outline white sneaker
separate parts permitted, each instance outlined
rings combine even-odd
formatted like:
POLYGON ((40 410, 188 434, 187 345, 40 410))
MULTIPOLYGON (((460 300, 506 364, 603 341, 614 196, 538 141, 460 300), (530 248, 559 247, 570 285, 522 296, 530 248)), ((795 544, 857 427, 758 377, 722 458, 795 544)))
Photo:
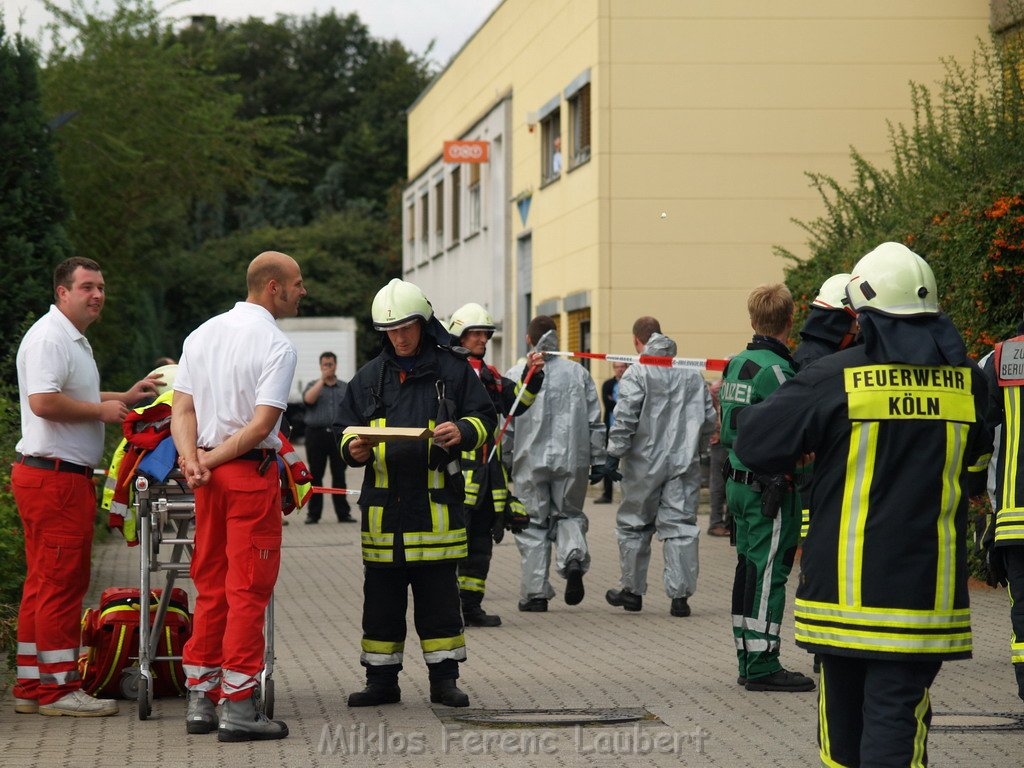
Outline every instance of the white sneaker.
POLYGON ((36 714, 38 711, 38 702, 34 699, 25 699, 15 697, 15 712, 19 714, 36 714))
POLYGON ((98 717, 116 715, 119 710, 117 702, 111 699, 97 699, 80 690, 75 690, 56 701, 46 705, 39 705, 38 714, 49 716, 98 717))

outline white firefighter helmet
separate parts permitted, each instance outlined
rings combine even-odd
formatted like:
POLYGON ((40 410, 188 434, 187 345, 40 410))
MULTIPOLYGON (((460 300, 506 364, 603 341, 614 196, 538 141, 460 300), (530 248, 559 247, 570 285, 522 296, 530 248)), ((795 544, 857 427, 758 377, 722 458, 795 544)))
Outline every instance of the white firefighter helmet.
POLYGON ((828 310, 844 310, 843 300, 846 296, 846 286, 852 277, 849 273, 839 273, 830 277, 822 284, 816 297, 810 306, 828 310))
POLYGON ((899 317, 936 316, 939 312, 936 281, 932 270, 925 260, 902 244, 888 242, 880 245, 860 259, 854 267, 851 279, 846 289, 850 306, 857 312, 864 310, 873 310, 886 315, 899 317))
POLYGON ((454 312, 449 320, 448 329, 453 336, 460 338, 464 333, 474 330, 482 330, 488 332, 488 339, 495 332, 496 326, 491 316, 480 304, 470 302, 466 304, 454 312))
POLYGON ((147 376, 162 375, 162 382, 156 386, 158 396, 162 395, 174 388, 173 387, 178 369, 178 364, 171 364, 158 367, 150 372, 147 376))
POLYGON ((426 322, 433 317, 433 309, 420 288, 412 283, 396 278, 393 279, 377 293, 372 303, 371 314, 375 330, 384 331, 398 328, 420 319, 426 322))

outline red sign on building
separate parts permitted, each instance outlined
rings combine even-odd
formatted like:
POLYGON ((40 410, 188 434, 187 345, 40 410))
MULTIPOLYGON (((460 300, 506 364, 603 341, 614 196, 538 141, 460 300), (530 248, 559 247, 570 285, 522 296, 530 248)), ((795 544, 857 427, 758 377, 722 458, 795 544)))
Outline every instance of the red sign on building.
POLYGON ((483 163, 489 161, 489 141, 445 141, 443 155, 445 163, 483 163))

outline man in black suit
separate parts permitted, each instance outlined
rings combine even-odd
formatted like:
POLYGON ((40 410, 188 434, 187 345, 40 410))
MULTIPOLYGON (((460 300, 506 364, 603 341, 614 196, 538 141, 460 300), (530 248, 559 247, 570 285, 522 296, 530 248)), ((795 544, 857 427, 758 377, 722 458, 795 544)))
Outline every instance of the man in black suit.
MULTIPOLYGON (((603 382, 601 395, 604 412, 604 420, 607 430, 610 430, 614 420, 614 411, 618 396, 618 388, 619 382, 628 365, 627 363, 612 362, 614 376, 603 382)), ((598 504, 612 503, 612 488, 613 482, 607 475, 603 481, 603 494, 594 502, 598 504)))

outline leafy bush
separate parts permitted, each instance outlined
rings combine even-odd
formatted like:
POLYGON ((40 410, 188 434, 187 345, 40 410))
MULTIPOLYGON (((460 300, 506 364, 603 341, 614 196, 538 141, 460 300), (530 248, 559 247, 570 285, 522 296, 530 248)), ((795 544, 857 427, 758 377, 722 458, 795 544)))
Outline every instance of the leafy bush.
MULTIPOLYGON (((801 326, 808 306, 823 281, 836 272, 849 272, 858 259, 884 241, 902 242, 927 260, 935 271, 941 307, 961 331, 971 354, 979 357, 1013 332, 1024 307, 1024 192, 1024 46, 1019 32, 1012 32, 986 42, 981 42, 968 67, 949 59, 935 99, 927 87, 912 83, 913 125, 890 125, 889 167, 876 167, 855 150, 851 151, 853 179, 847 187, 826 174, 807 174, 826 205, 825 215, 810 222, 797 222, 809 235, 810 258, 803 261, 781 247, 776 252, 792 261, 785 277, 797 303, 796 330, 801 326)), ((975 552, 969 562, 972 576, 985 578, 984 564, 975 552)))
POLYGON ((16 646, 17 613, 25 574, 24 543, 22 528, 12 494, 10 480, 10 470, 14 457, 14 450, 20 431, 18 403, 0 391, 0 658, 9 658, 9 664, 0 663, 0 691, 6 689, 16 646))

